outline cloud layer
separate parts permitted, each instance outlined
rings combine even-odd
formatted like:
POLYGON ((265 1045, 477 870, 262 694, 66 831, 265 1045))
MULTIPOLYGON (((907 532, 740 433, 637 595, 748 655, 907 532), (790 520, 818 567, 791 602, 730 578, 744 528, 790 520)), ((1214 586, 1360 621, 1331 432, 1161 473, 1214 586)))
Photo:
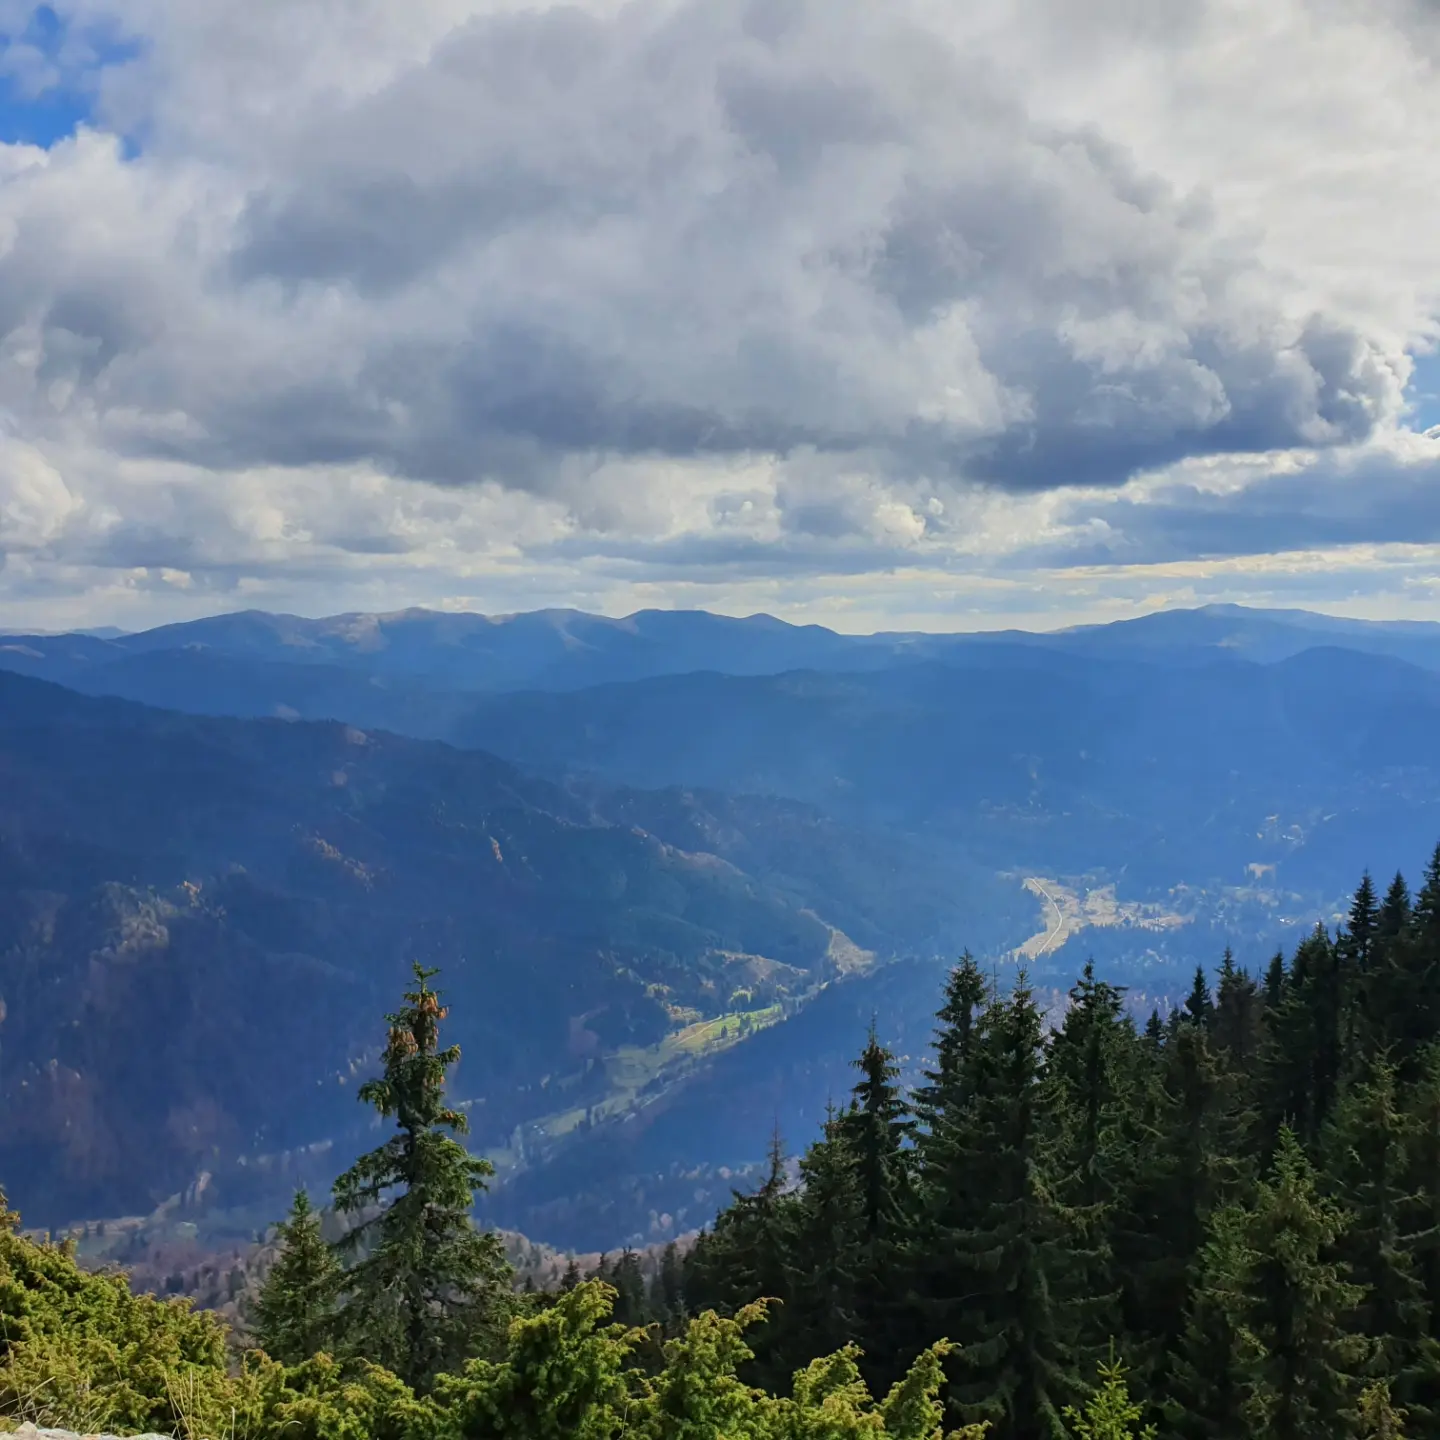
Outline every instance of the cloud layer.
POLYGON ((90 98, 89 124, 49 148, 0 147, 0 621, 104 620, 255 602, 318 610, 354 603, 665 602, 821 606, 859 574, 913 587, 886 608, 923 618, 928 574, 970 575, 974 592, 1068 572, 1072 606, 1081 570, 1440 540, 1434 485, 1440 443, 1406 429, 1411 357, 1434 341, 1439 306, 1429 245, 1440 219, 1434 74, 1440 31, 1429 6, 1337 0, 1087 5, 1084 26, 1061 0, 723 0, 554 6, 383 0, 65 0, 41 54, 33 6, 0 0, 6 72, 90 98))

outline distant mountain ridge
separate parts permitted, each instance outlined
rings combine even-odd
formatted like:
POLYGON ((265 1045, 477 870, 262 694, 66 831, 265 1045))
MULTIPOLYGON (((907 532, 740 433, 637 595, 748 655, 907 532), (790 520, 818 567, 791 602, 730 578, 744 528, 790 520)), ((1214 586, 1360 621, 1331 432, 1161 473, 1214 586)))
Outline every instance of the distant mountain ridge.
POLYGON ((1440 623, 1360 621, 1292 611, 1216 605, 1052 632, 1001 631, 946 634, 895 632, 847 636, 816 625, 796 626, 763 614, 737 618, 696 611, 647 610, 617 619, 567 609, 496 616, 411 609, 387 614, 347 614, 315 619, 257 611, 238 612, 129 634, 0 635, 0 667, 99 693, 115 693, 160 704, 192 698, 183 708, 217 709, 204 699, 221 666, 246 667, 256 693, 298 686, 315 704, 341 703, 365 680, 384 690, 420 688, 438 695, 456 691, 565 690, 707 670, 731 675, 768 675, 794 670, 866 671, 929 660, 944 663, 996 647, 1021 647, 1091 658, 1145 659, 1164 664, 1196 664, 1223 654, 1270 663, 1319 645, 1341 646, 1440 671, 1440 623), (268 667, 284 665, 309 674, 308 682, 268 667))
POLYGON ((808 1126, 849 1083, 847 1062, 873 1014, 916 1056, 929 1031, 936 967, 966 945, 996 965, 1045 924, 1034 887, 1042 876, 1109 914, 1036 961, 1037 984, 1065 984, 1091 955, 1110 979, 1161 1001, 1231 945, 1252 965, 1335 909, 1359 864, 1408 864, 1440 835, 1440 628, 1210 606, 1053 633, 848 636, 771 619, 650 611, 616 621, 569 611, 494 618, 415 611, 314 621, 249 612, 129 635, 0 636, 0 1176, 37 1219, 131 1210, 218 1165, 233 1199, 239 1158, 285 1152, 357 1121, 352 1088, 377 1043, 376 1024, 409 957, 441 963, 453 991, 478 1144, 520 1159, 490 1205, 506 1223, 586 1247, 666 1233, 728 1193, 727 1167, 755 1158, 775 1120, 808 1126), (677 1082, 653 1069, 672 1036, 728 1013, 727 1045, 677 1082), (899 961, 816 993, 850 942, 899 961), (613 1062, 630 1109, 600 1114, 613 1062), (1166 916, 1166 929, 1130 927, 1138 905, 1166 916))

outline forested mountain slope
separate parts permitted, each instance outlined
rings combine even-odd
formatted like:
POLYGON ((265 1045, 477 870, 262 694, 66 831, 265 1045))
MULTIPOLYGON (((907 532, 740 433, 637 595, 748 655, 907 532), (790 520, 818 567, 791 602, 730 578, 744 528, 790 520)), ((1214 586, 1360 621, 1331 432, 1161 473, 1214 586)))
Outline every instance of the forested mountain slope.
POLYGON ((683 852, 629 823, 606 823, 589 804, 489 756, 337 725, 198 719, 80 695, 8 674, 0 682, 0 1172, 39 1222, 146 1207, 204 1170, 221 1170, 239 1157, 321 1139, 355 1120, 354 1073, 376 1044, 375 1006, 411 957, 442 963, 463 1005, 461 1086, 482 1144, 504 1139, 523 1118, 600 1100, 606 1082, 597 1058, 620 1045, 648 1046, 694 1019, 793 1003, 833 972, 831 928, 803 905, 713 855, 683 852))
POLYGON ((1431 741, 1440 720, 1440 676, 1393 659, 1338 649, 1313 649, 1271 665, 1225 660, 1185 667, 1081 659, 1022 647, 997 647, 959 661, 860 674, 795 673, 771 677, 679 676, 563 694, 531 692, 486 698, 453 734, 535 768, 586 768, 610 780, 641 786, 681 784, 786 796, 813 803, 855 825, 891 827, 962 842, 975 858, 993 867, 1123 870, 1144 885, 1238 881, 1250 864, 1281 865, 1340 885, 1347 856, 1366 852, 1396 866, 1440 828, 1440 778, 1431 741))

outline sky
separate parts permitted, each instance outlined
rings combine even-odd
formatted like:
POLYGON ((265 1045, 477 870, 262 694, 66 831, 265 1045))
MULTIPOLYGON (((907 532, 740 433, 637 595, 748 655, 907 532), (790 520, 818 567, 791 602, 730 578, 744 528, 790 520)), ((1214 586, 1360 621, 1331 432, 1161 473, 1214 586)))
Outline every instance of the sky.
POLYGON ((844 629, 1051 627, 1212 600, 1440 620, 1440 83, 1440 4, 1424 0, 779 0, 51 0, 0 0, 0 627, 142 626, 251 606, 310 614, 423 606, 503 612, 563 604, 617 615, 651 605, 769 613, 844 629))

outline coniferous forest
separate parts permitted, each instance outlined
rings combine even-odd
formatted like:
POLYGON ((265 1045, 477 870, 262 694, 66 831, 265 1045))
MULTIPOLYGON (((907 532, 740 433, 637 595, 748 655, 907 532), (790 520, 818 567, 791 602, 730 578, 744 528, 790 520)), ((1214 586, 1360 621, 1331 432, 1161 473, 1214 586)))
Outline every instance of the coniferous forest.
POLYGON ((961 1436, 1008 1440, 1239 1440, 1359 1440, 1440 1434, 1440 848, 1414 896, 1398 875, 1382 896, 1366 876, 1334 934, 1320 926, 1290 954, 1250 971, 1229 955, 1170 1012, 1135 1018, 1122 991, 1086 969, 1050 1027, 1023 977, 1006 987, 966 956, 947 977, 922 1084, 906 1090, 879 1019, 855 1065, 854 1091, 793 1164, 777 1136, 763 1184, 735 1200, 692 1245, 668 1249, 650 1276, 628 1252, 587 1278, 573 1268, 553 1295, 516 1289, 496 1237, 475 1227, 471 1207, 489 1172, 465 1147, 465 1115, 446 1101, 445 1007, 423 968, 390 1021, 382 1075, 360 1091, 391 1133, 336 1181, 332 1202, 344 1234, 330 1243, 307 1196, 298 1195, 244 1337, 182 1303, 132 1295, 122 1278, 82 1272, 69 1248, 26 1239, 8 1212, 0 1226, 0 1414, 89 1428, 258 1437, 422 1436, 687 1440, 961 1436))

